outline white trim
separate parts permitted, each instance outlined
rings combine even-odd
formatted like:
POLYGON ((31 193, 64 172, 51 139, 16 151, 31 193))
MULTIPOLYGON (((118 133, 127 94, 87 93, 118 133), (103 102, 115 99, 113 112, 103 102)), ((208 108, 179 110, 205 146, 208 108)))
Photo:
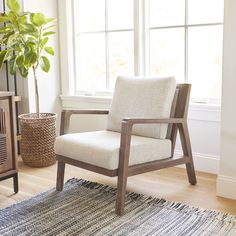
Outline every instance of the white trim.
POLYGON ((134 0, 134 20, 133 18, 134 26, 134 35, 133 39, 134 43, 134 73, 136 76, 142 73, 141 69, 142 61, 142 57, 140 43, 142 32, 140 28, 140 15, 141 17, 140 8, 140 0, 134 0), (136 39, 138 40, 135 40, 136 39))
POLYGON ((71 0, 64 0, 62 1, 58 1, 59 23, 59 27, 60 49, 60 53, 61 85, 62 93, 67 95, 72 94, 74 94, 74 78, 75 74, 74 57, 73 49, 74 43, 73 36, 72 38, 73 23, 72 16, 73 18, 71 7, 71 0))
POLYGON ((217 179, 217 196, 219 196, 236 200, 236 177, 227 176, 223 175, 219 175, 217 179))
POLYGON ((150 73, 150 29, 149 31, 150 23, 150 6, 149 1, 142 0, 143 8, 143 12, 142 10, 143 16, 143 22, 142 26, 143 32, 142 38, 143 42, 142 47, 144 61, 143 59, 143 70, 144 70, 143 74, 145 75, 149 75, 150 73))
POLYGON ((96 103, 104 105, 109 104, 110 104, 111 100, 111 97, 97 96, 79 96, 81 95, 75 96, 71 96, 61 95, 62 105, 63 108, 67 108, 71 106, 66 105, 71 102, 76 102, 78 105, 78 109, 80 104, 81 103, 85 102, 90 104, 91 103, 96 103))
MULTIPOLYGON (((198 171, 214 174, 218 174, 219 173, 220 157, 218 156, 209 155, 209 154, 193 152, 193 157, 195 170, 198 171)), ((179 157, 183 155, 181 150, 176 150, 174 155, 177 157, 179 157)), ((182 165, 178 167, 185 167, 182 165)))
MULTIPOLYGON (((111 101, 111 96, 83 96, 79 95, 77 96, 73 96, 61 95, 62 107, 65 108, 81 108, 81 104, 83 104, 87 103, 89 107, 97 108, 98 107, 96 106, 109 108, 111 101)), ((221 107, 217 105, 195 104, 190 104, 189 110, 189 114, 188 119, 191 120, 203 121, 216 122, 220 123, 221 113, 221 107)))

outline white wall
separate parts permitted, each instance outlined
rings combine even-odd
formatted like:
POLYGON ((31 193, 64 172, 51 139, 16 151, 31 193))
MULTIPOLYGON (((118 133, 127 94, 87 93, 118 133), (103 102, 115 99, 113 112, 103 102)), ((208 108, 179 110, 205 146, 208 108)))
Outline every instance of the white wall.
MULTIPOLYGON (((48 74, 39 70, 38 75, 39 84, 40 102, 40 112, 54 112, 60 115, 61 107, 59 95, 60 95, 60 80, 59 49, 59 45, 58 26, 54 29, 58 32, 50 38, 48 45, 52 46, 55 50, 55 56, 53 57, 50 56, 51 68, 48 74)), ((47 17, 51 17, 58 18, 58 7, 57 0, 43 0, 37 1, 27 0, 23 0, 24 11, 41 12, 47 17)), ((34 93, 34 84, 32 75, 31 73, 28 79, 29 80, 25 80, 25 97, 30 99, 28 101, 28 106, 24 111, 35 112, 34 93)), ((58 126, 59 124, 59 117, 58 119, 58 126)))
POLYGON ((223 86, 222 109, 221 138, 221 150, 220 171, 217 182, 217 195, 229 198, 236 199, 236 107, 235 103, 236 99, 236 0, 225 0, 225 9, 224 42, 223 71, 223 86))

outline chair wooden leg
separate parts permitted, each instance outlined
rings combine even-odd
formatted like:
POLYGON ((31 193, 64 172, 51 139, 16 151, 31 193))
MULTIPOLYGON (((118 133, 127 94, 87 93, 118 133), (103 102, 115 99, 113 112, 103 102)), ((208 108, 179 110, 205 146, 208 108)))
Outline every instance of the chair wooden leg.
POLYGON ((186 169, 188 177, 189 183, 193 185, 196 185, 197 181, 196 178, 194 166, 192 160, 190 163, 186 163, 186 169))
POLYGON ((15 175, 14 173, 13 180, 14 192, 17 193, 19 189, 18 180, 18 174, 16 173, 15 175))
POLYGON ((189 161, 190 162, 186 163, 186 169, 188 177, 189 183, 193 185, 194 185, 197 183, 194 166, 192 154, 191 145, 188 129, 187 124, 184 124, 179 126, 179 131, 182 147, 184 155, 189 157, 189 161))
POLYGON ((130 148, 131 137, 132 125, 131 126, 127 123, 122 121, 121 136, 120 150, 119 157, 118 180, 117 187, 117 191, 116 210, 116 214, 120 216, 124 214, 125 200, 125 196, 127 183, 128 171, 129 156, 130 148))
POLYGON ((125 200, 126 189, 127 183, 127 171, 124 172, 119 174, 118 177, 117 191, 116 208, 116 214, 120 216, 124 214, 125 200))
POLYGON ((56 190, 58 191, 62 191, 63 190, 64 180, 65 164, 66 163, 58 161, 57 176, 56 190))

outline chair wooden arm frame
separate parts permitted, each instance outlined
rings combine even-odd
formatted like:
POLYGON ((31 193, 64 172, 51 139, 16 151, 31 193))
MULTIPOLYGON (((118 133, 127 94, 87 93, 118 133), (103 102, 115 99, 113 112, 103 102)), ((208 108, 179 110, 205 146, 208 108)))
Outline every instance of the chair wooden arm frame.
POLYGON ((62 135, 68 133, 70 120, 71 115, 80 114, 90 114, 103 115, 107 115, 109 112, 109 110, 102 110, 86 109, 71 109, 69 110, 63 110, 61 113, 61 118, 60 135, 62 135))
MULTIPOLYGON (((65 163, 74 165, 95 172, 109 176, 118 176, 117 192, 116 211, 117 215, 122 215, 124 212, 125 195, 127 182, 127 177, 147 172, 182 164, 186 164, 187 172, 190 184, 196 185, 196 179, 193 165, 191 148, 186 117, 182 118, 168 118, 164 119, 144 118, 131 118, 127 117, 122 120, 119 159, 119 167, 115 170, 109 170, 86 163, 74 160, 70 158, 57 155, 58 165, 57 190, 62 190, 63 186, 65 163), (183 156, 179 158, 175 158, 173 157, 175 142, 172 145, 172 153, 171 157, 164 159, 131 166, 128 165, 129 161, 130 147, 132 135, 132 130, 133 126, 138 124, 172 124, 177 126, 175 130, 179 130, 183 152, 183 156)), ((63 110, 61 116, 61 127, 60 131, 61 135, 68 133, 69 124, 71 115, 93 114, 96 115, 105 115, 109 114, 109 110, 63 110)), ((176 131, 174 137, 176 139, 176 131)))

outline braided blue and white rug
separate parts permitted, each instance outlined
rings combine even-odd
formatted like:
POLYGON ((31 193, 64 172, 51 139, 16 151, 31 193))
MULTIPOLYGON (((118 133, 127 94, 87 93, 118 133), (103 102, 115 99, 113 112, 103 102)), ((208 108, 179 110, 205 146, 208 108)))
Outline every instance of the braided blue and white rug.
POLYGON ((0 211, 0 236, 6 236, 37 235, 41 236, 48 235, 81 235, 88 236, 92 235, 101 236, 115 236, 119 235, 148 236, 153 235, 164 236, 211 236, 221 235, 224 236, 236 236, 236 216, 229 215, 213 211, 200 209, 179 203, 170 202, 165 200, 149 197, 134 193, 128 193, 126 199, 125 215, 121 217, 116 216, 114 212, 116 193, 116 189, 111 187, 83 180, 71 179, 66 183, 63 192, 58 192, 53 189, 39 195, 35 197, 11 206, 0 211))

